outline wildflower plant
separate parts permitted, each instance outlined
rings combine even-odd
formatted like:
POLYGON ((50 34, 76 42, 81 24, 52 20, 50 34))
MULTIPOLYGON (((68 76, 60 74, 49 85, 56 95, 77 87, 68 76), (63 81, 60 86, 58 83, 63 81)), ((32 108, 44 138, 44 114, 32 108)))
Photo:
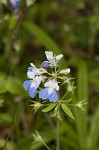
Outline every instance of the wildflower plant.
POLYGON ((74 94, 74 90, 75 88, 74 83, 72 80, 75 78, 71 78, 68 76, 70 73, 70 68, 66 68, 61 70, 59 69, 60 65, 60 62, 63 56, 62 54, 58 55, 53 54, 53 52, 49 51, 45 51, 45 53, 47 60, 46 59, 43 63, 42 61, 40 68, 38 68, 32 63, 30 63, 30 66, 27 71, 27 77, 30 78, 23 83, 23 87, 28 91, 31 98, 34 98, 37 94, 39 98, 39 101, 31 101, 34 103, 30 105, 34 108, 35 113, 39 108, 43 107, 42 112, 48 112, 53 110, 53 115, 50 117, 56 117, 57 119, 57 145, 56 149, 59 150, 59 120, 63 121, 62 120, 62 116, 61 118, 60 111, 62 110, 70 117, 73 119, 74 119, 74 117, 71 110, 70 110, 69 106, 75 106, 81 108, 81 110, 84 110, 83 105, 87 104, 85 100, 77 103, 75 104, 71 104, 72 98, 68 99, 66 99, 66 97, 67 93, 72 92, 70 93, 74 94), (60 91, 62 86, 68 87, 67 88, 67 89, 62 97, 60 97, 60 91))

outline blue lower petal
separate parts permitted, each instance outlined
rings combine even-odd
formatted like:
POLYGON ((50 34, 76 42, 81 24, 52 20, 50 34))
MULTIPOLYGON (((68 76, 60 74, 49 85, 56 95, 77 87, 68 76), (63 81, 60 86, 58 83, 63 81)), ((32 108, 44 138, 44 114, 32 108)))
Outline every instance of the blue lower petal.
POLYGON ((51 64, 50 63, 49 61, 44 61, 41 65, 41 66, 46 68, 47 67, 51 64))
POLYGON ((48 94, 48 88, 45 88, 41 90, 39 94, 39 98, 43 98, 41 99, 46 100, 47 99, 49 95, 48 94))
POLYGON ((38 86, 31 87, 30 85, 29 92, 30 97, 34 98, 36 94, 38 87, 38 86))
POLYGON ((57 94, 56 90, 54 88, 53 91, 49 96, 48 98, 50 101, 51 102, 56 102, 58 97, 57 94))
POLYGON ((33 67, 32 69, 32 67, 28 67, 28 71, 32 72, 33 67))
POLYGON ((33 81, 34 80, 28 80, 23 83, 23 88, 24 86, 25 90, 29 90, 30 86, 33 81))

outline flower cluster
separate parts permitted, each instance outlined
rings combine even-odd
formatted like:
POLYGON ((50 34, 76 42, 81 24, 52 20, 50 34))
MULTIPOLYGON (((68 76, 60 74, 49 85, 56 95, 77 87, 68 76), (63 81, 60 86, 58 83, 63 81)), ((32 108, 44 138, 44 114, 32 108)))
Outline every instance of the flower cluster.
POLYGON ((41 98, 43 100, 47 100, 47 99, 51 102, 56 102, 58 99, 59 84, 58 79, 63 80, 62 83, 68 82, 69 81, 69 78, 66 77, 67 74, 70 73, 70 69, 69 68, 61 70, 57 69, 58 66, 59 68, 60 62, 59 63, 60 59, 64 56, 62 54, 58 55, 54 55, 53 52, 49 51, 45 51, 45 53, 47 60, 46 60, 41 64, 41 68, 36 68, 36 66, 32 63, 30 63, 30 66, 27 71, 27 78, 28 76, 29 80, 25 81, 23 85, 25 89, 29 91, 29 95, 33 98, 34 98, 38 90, 40 90, 39 93, 39 98, 41 98), (45 68, 46 68, 49 67, 53 70, 54 68, 55 70, 51 72, 51 73, 46 70, 45 68), (42 86, 43 84, 44 88, 42 90, 42 86), (68 78, 68 81, 67 80, 68 78))
POLYGON ((16 9, 19 8, 20 4, 20 0, 9 0, 10 2, 11 7, 12 9, 16 9))

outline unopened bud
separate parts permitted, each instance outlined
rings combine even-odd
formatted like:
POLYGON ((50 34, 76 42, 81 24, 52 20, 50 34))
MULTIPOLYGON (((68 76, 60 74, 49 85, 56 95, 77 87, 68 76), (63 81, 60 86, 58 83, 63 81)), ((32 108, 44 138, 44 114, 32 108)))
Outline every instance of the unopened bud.
POLYGON ((47 73, 46 69, 42 68, 39 68, 41 69, 38 69, 38 71, 40 74, 47 73))
POLYGON ((70 73, 70 68, 65 68, 67 69, 63 69, 59 72, 62 74, 66 74, 70 73))
POLYGON ((34 102, 34 104, 31 104, 31 105, 35 111, 35 112, 44 104, 42 104, 38 102, 34 102))

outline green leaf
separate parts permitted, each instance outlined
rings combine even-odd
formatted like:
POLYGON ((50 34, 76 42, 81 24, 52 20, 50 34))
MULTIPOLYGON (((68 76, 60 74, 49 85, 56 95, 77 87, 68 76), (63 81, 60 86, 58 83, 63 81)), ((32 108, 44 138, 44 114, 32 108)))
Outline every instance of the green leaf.
POLYGON ((99 78, 91 78, 89 79, 91 83, 97 86, 99 86, 99 78))
POLYGON ((73 119, 74 119, 74 117, 70 109, 67 105, 63 104, 61 104, 61 106, 63 110, 67 115, 73 119))
POLYGON ((5 93, 7 91, 6 86, 6 78, 5 80, 4 76, 0 76, 0 94, 5 93))
POLYGON ((64 103, 68 103, 72 101, 72 98, 64 100, 61 101, 64 103))
MULTIPOLYGON (((87 99, 88 97, 88 73, 87 64, 84 60, 80 59, 79 58, 79 63, 77 65, 78 68, 77 73, 77 97, 75 97, 75 101, 76 103, 84 99, 87 99)), ((80 109, 74 108, 75 118, 76 121, 75 121, 77 129, 78 135, 80 146, 83 149, 88 149, 86 148, 87 144, 87 134, 88 136, 87 129, 87 109, 88 107, 86 106, 85 112, 81 111, 80 109)))
POLYGON ((6 139, 1 139, 0 137, 0 149, 7 150, 16 150, 15 144, 12 142, 4 140, 6 139), (7 142, 7 143, 6 147, 4 147, 6 142, 7 142))
POLYGON ((26 3, 28 7, 35 3, 36 0, 26 0, 26 3))
POLYGON ((94 116, 93 116, 91 125, 89 133, 88 142, 88 147, 89 149, 93 147, 97 146, 97 145, 99 138, 99 104, 94 113, 94 116))
POLYGON ((56 103, 52 103, 54 104, 51 104, 41 111, 44 112, 48 112, 52 110, 56 105, 56 103))
POLYGON ((9 123, 12 123, 12 116, 6 113, 0 113, 0 123, 7 123, 5 122, 9 123))
POLYGON ((11 77, 9 77, 7 83, 7 89, 10 93, 15 94, 22 94, 20 95, 25 94, 26 94, 26 92, 23 87, 23 83, 17 78, 11 77))
POLYGON ((17 17, 16 16, 12 16, 9 21, 10 21, 9 24, 9 29, 11 30, 15 27, 17 19, 17 17))

